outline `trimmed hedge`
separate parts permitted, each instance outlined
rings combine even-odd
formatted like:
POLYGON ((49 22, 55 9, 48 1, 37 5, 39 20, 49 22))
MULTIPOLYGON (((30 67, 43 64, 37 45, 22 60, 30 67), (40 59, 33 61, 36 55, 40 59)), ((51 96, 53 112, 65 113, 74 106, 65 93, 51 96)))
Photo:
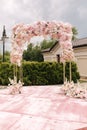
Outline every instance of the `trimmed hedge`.
MULTIPOLYGON (((50 62, 23 62, 23 66, 22 64, 23 70, 23 79, 24 85, 47 85, 62 84, 63 82, 63 65, 62 63, 50 62)), ((0 64, 0 84, 3 85, 8 85, 9 83, 8 77, 9 79, 9 77, 13 79, 13 73, 14 69, 12 64, 4 62, 0 64)), ((72 79, 75 83, 80 78, 79 73, 77 70, 77 67, 75 63, 72 63, 72 79)), ((68 80, 69 78, 69 63, 67 63, 66 66, 66 76, 68 80)), ((16 73, 18 73, 18 78, 19 76, 19 71, 16 73)), ((19 70, 19 68, 17 69, 19 70)))
POLYGON ((0 85, 8 85, 9 83, 8 77, 9 79, 9 77, 13 79, 14 75, 13 77, 13 65, 9 64, 11 63, 4 62, 2 63, 0 63, 0 85))

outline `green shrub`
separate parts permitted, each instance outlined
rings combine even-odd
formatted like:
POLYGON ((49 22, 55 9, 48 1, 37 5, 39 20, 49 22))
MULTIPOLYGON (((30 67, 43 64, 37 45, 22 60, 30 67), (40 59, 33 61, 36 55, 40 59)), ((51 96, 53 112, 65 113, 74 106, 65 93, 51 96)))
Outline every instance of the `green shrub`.
POLYGON ((4 62, 0 64, 0 84, 3 85, 8 85, 9 83, 9 79, 8 81, 9 76, 11 78, 13 78, 13 67, 10 63, 4 62))
MULTIPOLYGON (((62 84, 63 82, 63 65, 62 63, 50 62, 23 62, 22 66, 23 72, 23 79, 24 85, 47 85, 62 84)), ((5 62, 0 64, 0 84, 3 85, 8 85, 9 83, 8 77, 9 79, 9 77, 13 79, 14 75, 14 66, 12 64, 5 62)), ((77 70, 77 67, 75 63, 72 63, 72 79, 75 83, 80 78, 79 73, 77 70)), ((69 81, 69 63, 66 63, 66 76, 69 81)), ((19 70, 19 67, 17 67, 17 74, 18 78, 20 77, 19 72, 20 74, 19 70)))

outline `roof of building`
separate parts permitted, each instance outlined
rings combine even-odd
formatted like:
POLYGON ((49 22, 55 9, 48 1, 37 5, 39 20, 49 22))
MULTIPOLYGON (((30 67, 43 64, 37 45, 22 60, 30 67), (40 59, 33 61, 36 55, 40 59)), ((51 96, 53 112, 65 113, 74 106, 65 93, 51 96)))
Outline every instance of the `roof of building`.
MULTIPOLYGON (((77 39, 72 42, 73 46, 73 48, 75 48, 87 46, 87 37, 85 38, 77 39)), ((58 43, 59 45, 59 42, 57 40, 54 45, 50 48, 49 48, 42 50, 42 53, 46 52, 50 52, 58 43)))
POLYGON ((74 41, 73 42, 73 48, 81 47, 86 46, 87 46, 87 37, 85 38, 77 39, 74 41))
POLYGON ((57 40, 51 48, 49 48, 42 50, 42 53, 46 52, 50 52, 58 43, 59 45, 59 42, 57 40))

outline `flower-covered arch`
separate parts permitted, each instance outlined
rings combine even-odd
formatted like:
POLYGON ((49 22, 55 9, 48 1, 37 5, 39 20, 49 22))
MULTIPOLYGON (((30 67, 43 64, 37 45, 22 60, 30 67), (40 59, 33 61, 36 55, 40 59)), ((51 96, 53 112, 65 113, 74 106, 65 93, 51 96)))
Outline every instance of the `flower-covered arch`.
POLYGON ((29 25, 21 24, 19 24, 13 27, 12 34, 12 46, 11 55, 10 60, 11 58, 11 63, 16 64, 19 66, 21 65, 23 50, 24 52, 24 45, 27 41, 29 44, 30 39, 35 36, 42 36, 44 37, 48 35, 52 38, 58 40, 61 48, 62 49, 61 58, 61 62, 63 62, 70 61, 74 59, 74 55, 72 47, 72 37, 73 33, 72 32, 72 28, 71 24, 67 23, 60 22, 54 21, 48 22, 42 21, 40 21, 29 25))
MULTIPOLYGON (((65 62, 74 60, 74 55, 72 47, 72 35, 73 37, 72 29, 72 25, 68 23, 59 22, 55 21, 48 22, 42 21, 40 21, 29 25, 21 24, 15 25, 12 30, 12 48, 10 58, 12 64, 16 65, 16 66, 14 73, 14 80, 9 79, 12 87, 11 92, 11 93, 15 93, 17 91, 21 92, 20 91, 20 86, 22 86, 22 80, 19 78, 20 79, 18 83, 17 82, 17 67, 18 65, 21 68, 22 57, 24 49, 24 46, 27 41, 29 44, 30 39, 35 36, 42 36, 44 37, 48 35, 53 39, 54 39, 58 40, 62 51, 61 52, 61 62, 63 62, 64 64, 64 80, 65 82, 65 62)), ((23 69, 20 69, 20 73, 22 70, 23 69)), ((71 75, 71 70, 70 72, 70 77, 71 75)))
MULTIPOLYGON (((65 79, 64 80, 64 83, 62 89, 66 95, 70 96, 71 97, 83 98, 87 98, 87 89, 79 86, 81 85, 79 84, 77 84, 77 86, 72 82, 71 81, 71 61, 75 59, 72 47, 72 37, 73 33, 72 32, 72 28, 71 24, 67 23, 59 22, 55 21, 49 22, 42 21, 32 24, 28 25, 20 24, 13 27, 12 34, 12 46, 11 55, 10 60, 11 58, 11 63, 15 64, 16 67, 14 72, 14 80, 9 79, 10 81, 11 90, 10 91, 11 94, 15 94, 17 92, 21 93, 21 88, 23 84, 23 83, 19 78, 19 82, 17 82, 17 66, 19 66, 21 68, 22 55, 24 50, 24 45, 27 41, 29 44, 30 39, 34 36, 44 36, 44 37, 48 35, 52 38, 58 40, 62 51, 61 52, 61 62, 62 62, 64 66, 64 79, 65 78, 65 66, 65 62, 70 61, 70 82, 65 81, 65 79)), ((20 73, 22 70, 23 69, 20 69, 20 73)))

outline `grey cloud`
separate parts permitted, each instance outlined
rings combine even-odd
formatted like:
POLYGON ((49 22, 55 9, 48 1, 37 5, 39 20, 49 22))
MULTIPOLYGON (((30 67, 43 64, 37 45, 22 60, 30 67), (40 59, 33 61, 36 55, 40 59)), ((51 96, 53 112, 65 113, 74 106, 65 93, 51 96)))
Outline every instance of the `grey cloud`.
POLYGON ((11 31, 12 27, 16 24, 21 23, 29 24, 35 22, 35 21, 44 20, 48 21, 53 20, 68 22, 70 23, 77 28, 79 33, 78 38, 82 37, 86 37, 87 35, 87 24, 86 26, 87 20, 87 0, 52 0, 17 0, 8 0, 10 1, 4 0, 0 0, 0 36, 2 32, 2 29, 3 25, 6 25, 7 34, 10 35, 11 35, 11 31))

